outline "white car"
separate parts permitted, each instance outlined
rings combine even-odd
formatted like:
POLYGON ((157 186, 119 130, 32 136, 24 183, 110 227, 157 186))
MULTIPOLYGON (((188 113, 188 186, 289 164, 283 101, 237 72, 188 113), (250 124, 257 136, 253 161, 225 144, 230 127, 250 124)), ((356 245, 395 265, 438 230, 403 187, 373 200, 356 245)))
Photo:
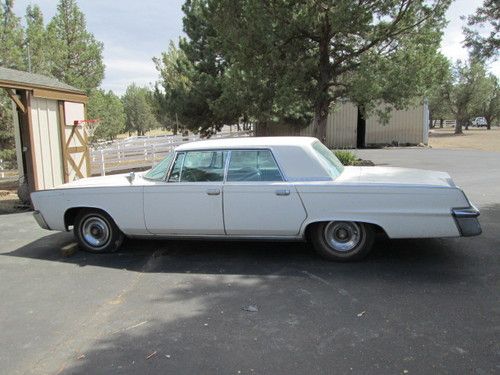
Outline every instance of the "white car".
POLYGON ((341 261, 359 259, 369 252, 376 232, 383 232, 390 238, 454 237, 479 235, 481 230, 477 217, 480 213, 469 201, 462 190, 455 185, 447 173, 423 170, 385 167, 357 167, 343 166, 331 151, 315 138, 305 137, 241 138, 200 141, 182 145, 152 169, 144 173, 86 178, 51 189, 32 193, 36 221, 44 228, 62 231, 72 229, 83 250, 99 253, 116 251, 125 237, 248 239, 310 240, 318 252, 329 259, 341 261))
POLYGON ((485 118, 486 117, 477 117, 472 120, 472 124, 473 126, 482 127, 487 127, 487 122, 485 118))

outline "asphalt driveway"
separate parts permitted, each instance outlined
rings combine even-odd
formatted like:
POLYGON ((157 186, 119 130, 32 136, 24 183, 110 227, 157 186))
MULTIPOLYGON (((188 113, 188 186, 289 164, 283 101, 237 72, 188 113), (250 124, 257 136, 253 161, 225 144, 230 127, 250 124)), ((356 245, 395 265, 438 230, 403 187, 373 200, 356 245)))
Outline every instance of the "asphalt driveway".
POLYGON ((299 374, 310 373, 397 374, 462 373, 491 374, 500 372, 500 261, 500 154, 474 151, 405 149, 359 151, 360 155, 377 163, 448 171, 481 209, 482 237, 457 239, 378 241, 374 250, 364 262, 349 264, 330 263, 318 258, 307 244, 255 242, 128 241, 119 254, 93 255, 75 251, 72 234, 43 231, 37 226, 29 213, 0 216, 0 298, 0 370, 6 374, 110 374, 114 373, 211 374, 299 374))

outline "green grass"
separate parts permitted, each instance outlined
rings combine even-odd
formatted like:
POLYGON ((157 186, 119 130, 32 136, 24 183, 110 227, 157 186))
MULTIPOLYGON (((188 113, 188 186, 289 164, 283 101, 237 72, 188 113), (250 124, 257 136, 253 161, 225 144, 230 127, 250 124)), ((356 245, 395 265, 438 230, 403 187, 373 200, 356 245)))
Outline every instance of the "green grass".
POLYGON ((335 156, 337 157, 344 166, 349 166, 356 165, 356 163, 358 159, 356 155, 353 152, 345 150, 336 150, 338 151, 334 151, 335 156))

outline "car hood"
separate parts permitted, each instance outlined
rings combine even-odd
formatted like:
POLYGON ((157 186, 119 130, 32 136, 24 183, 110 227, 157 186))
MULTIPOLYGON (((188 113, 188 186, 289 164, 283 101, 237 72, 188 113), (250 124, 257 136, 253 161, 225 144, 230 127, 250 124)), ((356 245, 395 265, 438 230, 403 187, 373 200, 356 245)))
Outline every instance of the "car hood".
POLYGON ((375 167, 346 167, 341 175, 337 178, 336 182, 348 184, 372 184, 395 185, 413 185, 439 187, 455 187, 455 184, 448 173, 429 170, 416 169, 393 167, 375 167))
POLYGON ((56 189, 77 188, 106 187, 132 186, 143 185, 142 173, 136 173, 133 182, 130 181, 130 173, 120 174, 106 176, 92 177, 79 179, 72 182, 61 185, 56 187, 56 189))

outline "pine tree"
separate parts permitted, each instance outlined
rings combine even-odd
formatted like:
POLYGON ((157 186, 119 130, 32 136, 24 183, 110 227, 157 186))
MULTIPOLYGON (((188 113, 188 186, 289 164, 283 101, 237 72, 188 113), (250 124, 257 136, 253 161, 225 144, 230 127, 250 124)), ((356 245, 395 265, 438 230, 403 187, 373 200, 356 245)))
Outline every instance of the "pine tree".
POLYGON ((50 74, 50 54, 47 48, 48 42, 46 29, 44 25, 44 21, 42 11, 38 5, 29 5, 26 10, 26 24, 27 24, 25 36, 25 65, 31 72, 45 75, 50 74))
POLYGON ((57 9, 57 13, 47 26, 49 42, 52 55, 51 74, 55 77, 68 84, 72 85, 88 92, 98 87, 104 78, 104 67, 102 55, 103 49, 103 44, 95 39, 94 35, 87 31, 85 17, 79 8, 75 0, 60 0, 57 9))

